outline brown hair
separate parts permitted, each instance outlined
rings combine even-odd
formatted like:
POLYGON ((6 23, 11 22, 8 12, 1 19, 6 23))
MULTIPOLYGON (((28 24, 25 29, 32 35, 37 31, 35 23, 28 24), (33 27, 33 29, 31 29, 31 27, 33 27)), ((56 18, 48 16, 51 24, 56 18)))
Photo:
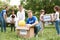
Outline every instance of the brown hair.
POLYGON ((40 12, 45 12, 45 10, 41 9, 40 12))
POLYGON ((6 6, 5 9, 9 7, 7 6, 6 6))
POLYGON ((32 10, 28 10, 27 14, 28 13, 33 11, 32 10))
POLYGON ((58 7, 57 5, 53 8, 57 10, 55 11, 59 11, 59 5, 58 7))
POLYGON ((19 7, 24 7, 21 5, 19 5, 19 7))

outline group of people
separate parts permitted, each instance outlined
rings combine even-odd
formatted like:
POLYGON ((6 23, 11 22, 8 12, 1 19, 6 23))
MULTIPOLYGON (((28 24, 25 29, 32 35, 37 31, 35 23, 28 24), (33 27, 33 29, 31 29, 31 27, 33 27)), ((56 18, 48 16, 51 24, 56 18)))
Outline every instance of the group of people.
MULTIPOLYGON (((14 11, 15 10, 12 10, 12 14, 10 15, 10 19, 8 19, 8 12, 9 8, 7 7, 6 6, 4 11, 3 9, 1 13, 0 12, 0 16, 1 28, 1 32, 3 32, 3 29, 5 33, 6 31, 6 23, 10 23, 11 25, 11 32, 13 27, 14 27, 14 31, 15 31, 15 27, 19 27, 18 24, 19 21, 21 20, 25 20, 25 11, 27 11, 28 17, 26 21, 26 24, 30 24, 28 25, 32 27, 33 25, 34 27, 34 29, 35 37, 41 29, 42 32, 44 28, 44 18, 43 18, 45 14, 45 10, 41 9, 43 10, 40 10, 40 22, 39 22, 37 17, 35 16, 33 16, 33 14, 32 10, 28 10, 24 9, 22 5, 19 5, 19 11, 17 12, 17 16, 14 11), (9 20, 10 20, 10 21, 9 22, 9 20)), ((60 34, 59 25, 59 9, 60 11, 59 6, 55 6, 54 8, 55 14, 54 13, 51 17, 52 20, 49 20, 53 22, 54 20, 56 28, 58 35, 60 34), (53 18, 54 18, 54 19, 53 20, 53 18)), ((39 16, 39 15, 38 14, 38 16, 39 16)))

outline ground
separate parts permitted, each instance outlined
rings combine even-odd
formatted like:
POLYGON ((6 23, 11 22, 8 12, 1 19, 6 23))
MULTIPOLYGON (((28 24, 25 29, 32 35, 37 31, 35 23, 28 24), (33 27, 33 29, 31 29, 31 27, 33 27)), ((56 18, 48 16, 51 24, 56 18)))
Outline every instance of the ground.
POLYGON ((60 40, 60 36, 58 36, 56 31, 55 27, 54 27, 51 25, 48 26, 50 27, 45 27, 44 30, 43 35, 41 35, 40 31, 37 37, 35 37, 28 39, 19 38, 16 34, 16 32, 12 32, 10 31, 10 27, 7 27, 7 32, 6 33, 2 32, 0 32, 0 40, 60 40))

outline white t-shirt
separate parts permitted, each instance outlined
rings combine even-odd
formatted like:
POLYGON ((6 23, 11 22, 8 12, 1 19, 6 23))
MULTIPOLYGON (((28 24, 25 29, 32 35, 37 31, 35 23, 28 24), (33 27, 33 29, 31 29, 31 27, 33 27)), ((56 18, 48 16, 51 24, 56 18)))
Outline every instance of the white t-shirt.
POLYGON ((42 13, 40 16, 40 21, 44 15, 42 13))
POLYGON ((17 14, 16 22, 15 23, 15 27, 20 27, 18 25, 18 21, 21 20, 25 20, 25 9, 23 9, 22 12, 18 11, 17 14))
MULTIPOLYGON (((12 20, 12 13, 10 16, 11 20, 12 20)), ((15 16, 14 21, 15 21, 16 16, 17 15, 13 14, 15 16)))
POLYGON ((25 10, 23 8, 22 12, 18 11, 17 14, 17 18, 20 20, 25 20, 25 10))
POLYGON ((56 20, 59 20, 59 12, 56 12, 55 15, 56 20))
MULTIPOLYGON (((8 22, 6 23, 11 23, 12 19, 11 15, 12 16, 11 14, 9 18, 8 16, 6 20, 8 22)), ((15 18, 14 19, 15 22, 16 18, 15 20, 16 16, 14 13, 15 18)))

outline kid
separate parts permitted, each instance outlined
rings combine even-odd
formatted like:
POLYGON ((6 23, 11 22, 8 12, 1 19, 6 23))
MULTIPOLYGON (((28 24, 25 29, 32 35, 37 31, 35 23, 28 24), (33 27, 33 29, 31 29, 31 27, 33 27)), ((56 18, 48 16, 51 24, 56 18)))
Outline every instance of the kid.
POLYGON ((13 27, 15 32, 15 21, 16 15, 14 14, 14 10, 12 10, 12 14, 10 15, 11 21, 11 32, 13 29, 13 27))
POLYGON ((41 31, 43 34, 44 24, 43 17, 45 13, 45 10, 42 9, 40 12, 40 19, 41 31))
POLYGON ((55 25, 58 35, 60 35, 60 31, 59 22, 59 6, 55 6, 54 9, 55 13, 54 16, 54 20, 52 21, 55 21, 55 25))

